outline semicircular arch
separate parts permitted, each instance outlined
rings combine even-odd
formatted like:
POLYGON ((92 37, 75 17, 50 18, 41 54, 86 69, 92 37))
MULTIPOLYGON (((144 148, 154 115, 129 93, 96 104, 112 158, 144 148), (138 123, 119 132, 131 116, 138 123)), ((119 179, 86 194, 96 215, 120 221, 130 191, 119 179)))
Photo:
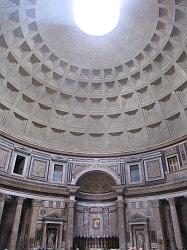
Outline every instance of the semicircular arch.
POLYGON ((115 171, 112 170, 112 169, 100 167, 96 166, 98 167, 89 166, 91 167, 89 167, 85 170, 86 169, 82 169, 78 172, 77 172, 73 181, 75 184, 76 185, 79 179, 84 175, 88 173, 94 172, 98 171, 96 172, 102 172, 109 175, 113 178, 116 183, 116 185, 121 185, 120 179, 115 171))

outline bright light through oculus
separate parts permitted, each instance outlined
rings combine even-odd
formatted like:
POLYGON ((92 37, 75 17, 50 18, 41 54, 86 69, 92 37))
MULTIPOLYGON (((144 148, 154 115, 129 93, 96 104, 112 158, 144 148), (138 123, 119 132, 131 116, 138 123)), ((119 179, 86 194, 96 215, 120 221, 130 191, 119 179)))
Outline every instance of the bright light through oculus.
POLYGON ((74 18, 77 25, 82 31, 90 35, 97 36, 102 36, 107 34, 111 32, 117 25, 119 21, 120 15, 120 0, 74 0, 74 7, 73 5, 74 13, 74 18))

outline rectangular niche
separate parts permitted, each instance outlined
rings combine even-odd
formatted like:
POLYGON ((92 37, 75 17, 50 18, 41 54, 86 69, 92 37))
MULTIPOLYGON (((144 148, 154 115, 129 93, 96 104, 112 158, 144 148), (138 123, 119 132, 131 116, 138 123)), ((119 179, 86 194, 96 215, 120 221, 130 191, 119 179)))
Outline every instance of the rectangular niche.
POLYGON ((53 182, 62 183, 63 179, 63 165, 55 164, 54 165, 53 178, 53 182))
POLYGON ((24 171, 24 169, 26 161, 26 157, 21 155, 18 155, 17 153, 15 160, 14 168, 13 170, 13 174, 22 175, 23 175, 24 171))

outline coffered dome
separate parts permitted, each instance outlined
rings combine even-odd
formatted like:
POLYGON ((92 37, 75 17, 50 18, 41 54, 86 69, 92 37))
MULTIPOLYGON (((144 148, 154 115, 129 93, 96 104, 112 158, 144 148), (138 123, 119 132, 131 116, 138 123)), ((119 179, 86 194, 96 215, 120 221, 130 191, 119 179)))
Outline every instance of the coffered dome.
POLYGON ((57 151, 68 153, 98 154, 102 155, 134 151, 165 143, 187 134, 187 11, 187 4, 185 0, 141 0, 123 1, 119 24, 112 32, 105 36, 97 37, 86 35, 76 26, 72 15, 72 0, 59 0, 55 1, 43 0, 0 0, 0 125, 1 133, 17 140, 57 151))

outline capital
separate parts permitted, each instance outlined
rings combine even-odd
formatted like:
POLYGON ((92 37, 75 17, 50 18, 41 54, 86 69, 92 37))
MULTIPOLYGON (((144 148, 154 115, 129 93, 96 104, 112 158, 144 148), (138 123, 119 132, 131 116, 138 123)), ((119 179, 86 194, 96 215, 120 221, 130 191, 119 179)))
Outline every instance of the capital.
POLYGON ((114 187, 114 188, 117 194, 121 194, 122 195, 125 188, 125 186, 121 185, 117 186, 114 187))
POLYGON ((152 203, 152 207, 154 208, 158 208, 160 204, 160 201, 158 200, 153 200, 152 203))
POLYGON ((32 201, 32 206, 35 207, 40 207, 42 203, 40 200, 34 199, 32 201))
POLYGON ((25 199, 26 198, 20 197, 16 197, 17 206, 18 205, 22 205, 25 199))
POLYGON ((175 206, 175 198, 168 198, 165 200, 167 200, 170 206, 175 206))
POLYGON ((67 188, 69 192, 70 196, 71 195, 75 194, 80 187, 75 186, 73 185, 69 185, 67 188))
POLYGON ((126 208, 126 202, 125 202, 123 197, 122 196, 118 196, 117 202, 118 208, 126 208))
POLYGON ((6 194, 0 194, 0 202, 4 202, 5 201, 7 197, 6 194))
MULTIPOLYGON (((70 208, 74 208, 76 200, 75 201, 75 197, 74 199, 70 199, 68 207, 70 208)), ((71 197, 70 196, 70 198, 71 198, 71 197)))

